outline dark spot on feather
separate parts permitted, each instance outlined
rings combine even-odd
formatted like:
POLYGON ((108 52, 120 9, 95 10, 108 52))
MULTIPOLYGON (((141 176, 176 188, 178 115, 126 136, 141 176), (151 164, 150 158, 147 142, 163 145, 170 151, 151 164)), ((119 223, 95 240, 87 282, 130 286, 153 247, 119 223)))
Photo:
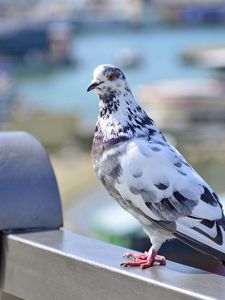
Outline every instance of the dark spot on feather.
POLYGON ((177 214, 176 211, 175 207, 171 204, 168 198, 163 198, 161 201, 161 203, 163 207, 164 208, 169 212, 177 214))
POLYGON ((131 175, 135 178, 140 178, 143 174, 143 172, 141 171, 136 171, 131 175))
MULTIPOLYGON (((148 131, 149 138, 151 138, 151 136, 156 134, 156 130, 149 128, 148 131)), ((160 150, 159 149, 159 151, 160 151, 160 150)))
POLYGON ((161 150, 161 149, 157 147, 151 147, 152 150, 156 152, 162 151, 161 150))
POLYGON ((208 219, 203 219, 200 223, 209 228, 213 228, 213 227, 215 223, 215 221, 207 220, 208 219))
POLYGON ((175 163, 174 162, 174 166, 178 167, 179 169, 182 165, 182 163, 183 162, 179 161, 175 163))
POLYGON ((106 161, 105 162, 103 166, 104 170, 104 174, 111 177, 115 180, 122 174, 122 169, 118 158, 120 154, 120 152, 116 152, 115 154, 111 154, 107 155, 106 161))
MULTIPOLYGON (((130 107, 127 108, 127 109, 130 115, 133 115, 132 111, 130 107)), ((129 103, 128 104, 129 106, 129 103)))
POLYGON ((153 191, 146 190, 143 188, 136 188, 132 186, 128 188, 130 189, 130 191, 134 194, 136 195, 141 194, 141 196, 145 202, 152 202, 156 201, 157 197, 156 193, 153 191))
POLYGON ((180 170, 177 170, 177 172, 184 176, 186 176, 188 175, 184 172, 180 170))
POLYGON ((153 125, 153 120, 151 119, 146 115, 142 121, 142 125, 144 126, 149 125, 153 125))
POLYGON ((180 202, 182 202, 186 200, 186 197, 185 197, 180 193, 177 191, 173 193, 173 196, 180 202))
POLYGON ((158 183, 160 184, 155 184, 156 187, 161 190, 164 190, 168 188, 168 186, 162 183, 158 183))
POLYGON ((122 171, 121 166, 118 164, 114 166, 111 171, 110 176, 111 176, 116 179, 121 175, 122 171))
POLYGON ((155 143, 163 146, 167 146, 167 144, 165 142, 157 141, 155 143))
POLYGON ((140 106, 137 107, 138 112, 142 112, 140 111, 142 110, 140 106))
POLYGON ((164 136, 161 132, 160 130, 160 132, 161 136, 163 140, 167 143, 166 138, 164 136))
POLYGON ((182 195, 180 192, 176 191, 173 194, 174 198, 179 202, 184 205, 189 209, 191 209, 195 207, 196 205, 196 201, 195 201, 191 199, 189 199, 182 195))
POLYGON ((201 196, 201 200, 213 206, 217 206, 217 202, 213 196, 212 194, 207 187, 203 186, 202 187, 204 188, 204 192, 201 196))
POLYGON ((193 229, 209 239, 218 245, 222 245, 223 243, 223 239, 221 229, 217 222, 215 221, 217 234, 215 237, 213 237, 206 232, 205 232, 201 229, 197 227, 194 226, 193 229))
POLYGON ((140 126, 142 126, 142 122, 136 118, 135 117, 135 122, 140 126))

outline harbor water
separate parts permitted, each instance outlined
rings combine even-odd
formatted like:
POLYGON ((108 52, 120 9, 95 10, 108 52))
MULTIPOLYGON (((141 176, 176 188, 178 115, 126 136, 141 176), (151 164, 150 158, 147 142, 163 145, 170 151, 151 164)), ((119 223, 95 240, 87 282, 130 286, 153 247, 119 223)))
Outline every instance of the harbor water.
POLYGON ((181 55, 184 50, 191 47, 224 45, 225 39, 225 28, 222 26, 182 27, 183 26, 175 27, 155 26, 151 28, 141 28, 134 30, 129 29, 115 30, 107 30, 78 33, 74 36, 73 46, 71 51, 77 62, 73 67, 67 67, 53 70, 53 71, 45 70, 28 74, 19 72, 15 77, 15 80, 20 98, 30 103, 50 110, 69 111, 91 121, 95 120, 98 107, 96 96, 92 93, 86 93, 87 86, 92 76, 91 72, 96 65, 104 63, 110 63, 117 64, 116 57, 117 53, 122 49, 126 48, 137 51, 141 58, 141 63, 137 67, 126 70, 126 75, 130 85, 135 93, 135 87, 139 84, 146 84, 161 80, 174 79, 198 79, 210 77, 213 75, 211 71, 194 65, 186 65, 182 62, 181 55))

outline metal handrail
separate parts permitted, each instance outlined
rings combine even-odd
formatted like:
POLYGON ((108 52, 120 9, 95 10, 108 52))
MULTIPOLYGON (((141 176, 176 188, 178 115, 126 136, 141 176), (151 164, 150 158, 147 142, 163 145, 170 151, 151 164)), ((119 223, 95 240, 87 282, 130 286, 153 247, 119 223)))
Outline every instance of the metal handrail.
POLYGON ((143 270, 139 268, 126 268, 120 267, 122 256, 126 249, 78 235, 67 231, 58 230, 30 233, 13 234, 2 236, 1 275, 1 292, 11 298, 1 298, 5 299, 50 300, 75 299, 82 300, 95 299, 99 300, 138 299, 142 300, 177 299, 225 299, 225 277, 217 275, 168 261, 166 266, 158 266, 143 270))

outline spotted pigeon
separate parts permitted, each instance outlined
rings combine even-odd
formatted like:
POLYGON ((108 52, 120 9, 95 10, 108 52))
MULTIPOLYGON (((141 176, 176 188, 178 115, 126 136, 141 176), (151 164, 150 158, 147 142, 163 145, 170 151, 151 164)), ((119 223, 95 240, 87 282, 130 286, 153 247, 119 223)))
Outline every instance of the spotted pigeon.
POLYGON ((99 98, 99 112, 92 147, 92 160, 94 169, 98 177, 110 194, 121 206, 138 220, 150 238, 152 246, 149 251, 141 254, 133 253, 125 253, 126 261, 121 265, 126 266, 138 266, 145 268, 155 265, 165 265, 165 257, 157 254, 161 246, 166 240, 176 238, 198 250, 214 257, 220 261, 225 261, 225 219, 222 206, 215 192, 184 158, 166 139, 158 127, 136 101, 128 85, 124 74, 118 67, 106 64, 97 66, 93 73, 93 79, 86 91, 96 90, 99 98))

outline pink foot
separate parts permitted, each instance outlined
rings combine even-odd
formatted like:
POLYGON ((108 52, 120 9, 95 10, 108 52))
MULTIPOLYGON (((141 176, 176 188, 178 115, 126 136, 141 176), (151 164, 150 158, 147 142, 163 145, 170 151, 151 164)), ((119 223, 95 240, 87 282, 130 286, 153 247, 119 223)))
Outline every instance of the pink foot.
POLYGON ((163 256, 157 255, 157 254, 154 250, 150 255, 148 252, 140 253, 141 254, 133 253, 126 253, 125 252, 124 257, 133 259, 132 260, 132 261, 125 262, 121 264, 121 266, 126 267, 140 266, 143 269, 153 266, 160 265, 164 265, 166 264, 165 257, 163 256))

